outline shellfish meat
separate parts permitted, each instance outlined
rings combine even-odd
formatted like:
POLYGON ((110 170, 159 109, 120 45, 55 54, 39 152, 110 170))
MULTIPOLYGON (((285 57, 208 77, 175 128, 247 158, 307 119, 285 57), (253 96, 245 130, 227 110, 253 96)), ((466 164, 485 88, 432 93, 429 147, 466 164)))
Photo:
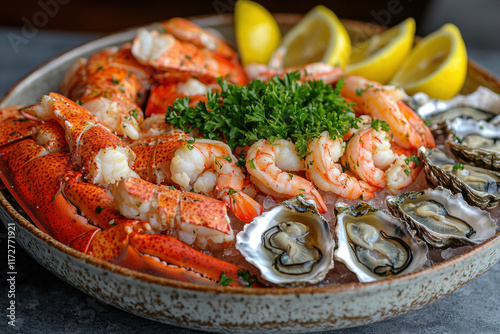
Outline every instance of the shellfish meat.
POLYGON ((428 149, 421 147, 418 152, 419 158, 422 163, 427 181, 434 186, 442 186, 450 190, 455 193, 461 193, 467 202, 482 209, 491 209, 497 206, 500 201, 500 173, 478 167, 456 162, 439 149, 428 149))
POLYGON ((295 285, 314 284, 323 280, 327 272, 334 267, 333 256, 334 242, 330 232, 329 223, 319 214, 315 202, 307 200, 300 195, 284 202, 245 225, 243 230, 237 236, 236 248, 240 251, 247 261, 257 267, 265 280, 282 286, 295 285))
POLYGON ((416 241, 408 230, 404 221, 392 215, 386 210, 375 208, 364 202, 360 202, 350 207, 344 203, 337 203, 335 207, 337 214, 337 223, 335 233, 337 244, 334 254, 336 259, 344 263, 358 278, 360 282, 369 282, 401 274, 408 273, 421 269, 427 260, 427 246, 423 243, 416 241))
POLYGON ((407 193, 399 196, 388 196, 386 202, 389 209, 394 215, 401 218, 407 222, 411 230, 433 247, 444 247, 453 245, 472 244, 478 244, 494 236, 496 227, 488 212, 467 204, 460 194, 454 194, 449 190, 442 187, 407 193))

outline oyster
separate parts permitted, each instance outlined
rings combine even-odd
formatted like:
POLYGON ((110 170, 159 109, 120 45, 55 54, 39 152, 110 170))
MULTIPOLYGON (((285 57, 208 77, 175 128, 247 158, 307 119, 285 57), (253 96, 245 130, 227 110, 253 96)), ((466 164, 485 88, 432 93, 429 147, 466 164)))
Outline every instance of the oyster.
POLYGON ((301 196, 297 196, 289 200, 283 202, 271 210, 254 219, 251 223, 245 225, 244 230, 237 234, 236 248, 240 251, 247 261, 259 269, 264 279, 270 282, 285 286, 290 285, 303 285, 307 283, 314 284, 323 280, 327 272, 334 267, 333 256, 334 242, 330 232, 329 224, 319 213, 314 202, 307 200, 301 196))
POLYGON ((476 166, 497 170, 500 170, 500 126, 496 126, 485 121, 476 121, 472 119, 466 119, 458 118, 451 121, 446 122, 445 130, 447 135, 445 144, 455 156, 463 161, 472 163, 476 166))
POLYGON ((335 258, 345 264, 350 270, 356 274, 360 282, 369 282, 401 274, 409 273, 422 268, 427 259, 427 248, 426 244, 416 241, 408 230, 404 221, 390 214, 387 210, 377 209, 364 202, 360 202, 351 207, 343 203, 338 203, 335 207, 337 214, 336 236, 337 246, 335 250, 335 258))
POLYGON ((485 209, 491 209, 497 206, 500 201, 500 173, 478 167, 456 162, 439 149, 426 149, 421 147, 418 152, 419 158, 422 162, 427 181, 434 186, 440 185, 450 190, 455 193, 462 193, 463 197, 470 204, 485 209))
POLYGON ((449 100, 442 100, 434 99, 423 93, 418 93, 408 99, 409 105, 414 108, 423 119, 429 119, 438 122, 455 119, 457 117, 461 117, 472 118, 476 120, 489 120, 500 113, 500 95, 483 86, 479 86, 475 92, 467 95, 458 95, 449 100))
POLYGON ((386 198, 387 205, 392 214, 405 220, 410 227, 411 232, 415 233, 429 244, 435 247, 443 247, 455 244, 478 244, 494 236, 496 227, 488 212, 467 204, 460 193, 455 195, 449 190, 442 187, 415 192, 411 192, 398 196, 390 196, 386 198))

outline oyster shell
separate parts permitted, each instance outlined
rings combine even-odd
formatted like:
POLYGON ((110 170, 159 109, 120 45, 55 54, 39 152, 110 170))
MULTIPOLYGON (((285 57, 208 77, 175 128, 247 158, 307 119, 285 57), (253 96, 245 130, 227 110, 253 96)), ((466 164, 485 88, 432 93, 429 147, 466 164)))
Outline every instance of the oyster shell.
POLYGON ((245 225, 243 230, 237 236, 236 248, 240 251, 247 261, 257 267, 265 280, 284 286, 293 285, 315 284, 323 280, 327 272, 334 267, 333 256, 334 242, 330 232, 329 224, 319 213, 314 202, 307 200, 301 196, 297 196, 289 200, 283 202, 269 211, 256 218, 250 223, 245 225))
POLYGON ((350 207, 344 203, 337 203, 335 207, 337 214, 336 236, 337 246, 334 253, 337 260, 343 262, 350 270, 356 274, 360 282, 369 282, 401 274, 409 273, 422 268, 427 259, 427 246, 413 238, 404 221, 390 214, 387 210, 377 209, 364 202, 360 202, 350 207))
POLYGON ((455 193, 461 193, 467 202, 482 209, 491 209, 497 206, 500 201, 500 173, 482 168, 456 162, 439 149, 426 149, 421 147, 418 152, 419 158, 422 162, 427 181, 434 186, 442 186, 450 190, 455 193))
POLYGON ((411 192, 398 196, 390 196, 385 199, 391 213, 407 222, 411 232, 415 233, 429 244, 435 247, 443 247, 455 244, 478 244, 494 236, 496 227, 488 212, 467 204, 460 193, 455 195, 449 190, 442 187, 415 192, 411 192))
POLYGON ((457 118, 452 121, 447 121, 445 128, 447 136, 445 144, 455 156, 463 161, 472 163, 476 166, 497 170, 500 170, 500 126, 496 126, 485 121, 477 121, 470 119, 457 118))
POLYGON ((498 119, 500 122, 500 118, 494 117, 500 113, 500 95, 483 86, 479 86, 476 91, 468 95, 458 95, 449 100, 442 100, 434 99, 423 93, 417 93, 412 97, 407 98, 409 105, 425 120, 429 123, 429 127, 435 136, 443 133, 443 124, 448 120, 459 118, 489 121, 493 122, 498 119))

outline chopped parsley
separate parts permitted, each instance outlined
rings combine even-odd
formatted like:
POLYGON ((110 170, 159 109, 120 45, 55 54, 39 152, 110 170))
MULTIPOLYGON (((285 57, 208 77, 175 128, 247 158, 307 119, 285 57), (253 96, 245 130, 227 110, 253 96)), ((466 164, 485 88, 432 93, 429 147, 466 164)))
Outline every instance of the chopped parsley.
POLYGON ((96 213, 99 213, 103 211, 103 207, 99 206, 97 206, 95 210, 96 213))
POLYGON ((250 159, 252 160, 249 160, 250 167, 253 169, 256 169, 256 167, 254 163, 254 159, 250 159))
POLYGON ((459 170, 463 170, 465 166, 464 165, 463 163, 457 163, 459 164, 455 164, 453 167, 453 171, 459 170))
POLYGON ((134 110, 130 110, 129 113, 130 114, 136 119, 138 118, 138 114, 137 109, 132 109, 134 110))
POLYGON ((377 131, 381 130, 386 132, 390 131, 390 127, 388 123, 382 120, 377 119, 373 119, 375 120, 372 120, 371 125, 372 128, 377 131))
POLYGON ((247 282, 246 287, 250 287, 257 282, 257 278, 256 275, 251 275, 249 271, 248 270, 244 271, 238 269, 238 276, 242 278, 242 279, 246 284, 247 282))
POLYGON ((307 153, 307 142, 314 138, 319 138, 321 133, 326 130, 332 139, 340 137, 353 127, 358 127, 354 112, 351 107, 340 94, 343 83, 342 78, 335 87, 320 81, 309 81, 305 84, 298 82, 300 78, 300 71, 285 74, 282 78, 275 76, 267 82, 256 80, 251 82, 246 86, 240 87, 218 78, 218 82, 222 91, 208 92, 206 101, 199 102, 195 107, 189 106, 189 98, 177 99, 167 110, 165 120, 168 124, 188 132, 196 129, 206 138, 216 140, 224 139, 233 151, 238 146, 251 145, 256 141, 262 138, 269 138, 271 143, 277 139, 284 139, 293 141, 296 145, 299 156, 304 157, 307 153))
POLYGON ((234 281, 233 280, 233 279, 227 276, 223 270, 222 272, 219 279, 219 285, 223 286, 227 286, 234 281))
POLYGON ((408 164, 411 162, 414 162, 415 164, 415 168, 419 166, 421 162, 420 161, 417 156, 413 155, 409 157, 408 156, 405 160, 405 163, 408 164))

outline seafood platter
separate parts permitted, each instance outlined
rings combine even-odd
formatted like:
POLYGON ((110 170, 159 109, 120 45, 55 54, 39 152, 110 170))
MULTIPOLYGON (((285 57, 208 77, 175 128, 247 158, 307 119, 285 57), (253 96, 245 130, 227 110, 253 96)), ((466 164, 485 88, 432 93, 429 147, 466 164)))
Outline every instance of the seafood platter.
MULTIPOLYGON (((500 259, 499 239, 500 165, 499 83, 469 61, 467 78, 459 94, 445 101, 420 93, 409 96, 402 88, 346 73, 341 67, 318 62, 295 67, 242 65, 234 48, 233 16, 222 15, 187 19, 178 18, 109 35, 76 48, 50 61, 17 84, 1 102, 0 176, 5 186, 1 193, 2 221, 16 223, 16 240, 36 260, 65 281, 104 302, 145 318, 184 327, 222 332, 303 332, 351 327, 384 320, 424 306, 447 295, 484 272, 500 259), (270 108, 280 114, 265 113, 270 108)), ((285 33, 301 20, 301 15, 274 15, 285 33)), ((351 37, 369 24, 342 20, 351 37)), ((370 26, 371 35, 384 31, 382 27, 370 26)))

